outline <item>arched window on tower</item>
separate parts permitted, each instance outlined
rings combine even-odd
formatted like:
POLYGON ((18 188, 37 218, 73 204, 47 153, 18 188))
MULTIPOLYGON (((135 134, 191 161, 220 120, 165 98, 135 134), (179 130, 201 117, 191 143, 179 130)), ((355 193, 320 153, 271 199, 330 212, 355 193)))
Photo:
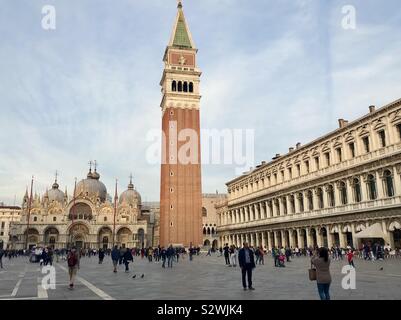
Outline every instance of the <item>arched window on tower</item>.
POLYGON ((184 82, 183 86, 183 90, 184 92, 188 92, 188 83, 186 82, 184 82))
POLYGON ((193 83, 191 81, 189 84, 189 92, 192 93, 193 93, 194 89, 193 87, 193 83))
POLYGON ((206 235, 206 228, 204 226, 203 230, 203 234, 206 235))
POLYGON ((389 197, 393 197, 394 195, 394 187, 392 174, 390 170, 385 170, 384 173, 384 179, 386 196, 389 197))
POLYGON ((178 92, 182 92, 182 83, 180 80, 178 83, 178 92))
POLYGON ((172 83, 172 90, 173 92, 177 91, 177 82, 174 80, 172 83))

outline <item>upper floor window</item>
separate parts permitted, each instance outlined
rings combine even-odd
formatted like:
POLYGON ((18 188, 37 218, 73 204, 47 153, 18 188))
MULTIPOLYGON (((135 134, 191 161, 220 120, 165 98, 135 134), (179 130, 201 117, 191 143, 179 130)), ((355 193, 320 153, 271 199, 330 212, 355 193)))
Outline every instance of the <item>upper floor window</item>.
POLYGON ((301 175, 300 164, 297 164, 296 168, 297 166, 297 175, 300 176, 301 175))
POLYGON ((306 174, 307 173, 311 172, 310 171, 309 161, 305 161, 306 174))
POLYGON ((178 92, 182 92, 183 88, 182 82, 180 80, 178 83, 178 92))
POLYGON ((401 124, 397 124, 396 128, 397 126, 398 136, 401 141, 401 124))
POLYGON ((377 197, 376 180, 374 176, 375 175, 369 174, 367 178, 367 183, 368 195, 370 200, 375 200, 377 197))
POLYGON ((174 80, 172 83, 172 90, 173 92, 177 91, 177 82, 174 80))
POLYGON ((1 223, 1 228, 4 228, 5 226, 5 222, 3 220, 1 223))
POLYGON ((320 164, 319 157, 315 157, 315 162, 316 170, 320 170, 320 164))
POLYGON ((358 178, 354 178, 353 181, 354 200, 354 201, 358 203, 362 201, 361 191, 361 187, 360 182, 358 178))
POLYGON ((322 188, 318 188, 317 190, 317 194, 318 200, 319 209, 322 209, 324 206, 323 192, 322 188))
POLYGON ((189 84, 189 92, 192 93, 193 93, 194 89, 193 84, 191 81, 189 84))
POLYGON ((35 223, 37 221, 37 217, 34 217, 33 220, 35 223))
POLYGON ((279 217, 280 213, 280 207, 279 200, 277 199, 273 202, 275 203, 276 211, 276 212, 279 217))
POLYGON ((278 181, 277 180, 277 175, 275 172, 274 177, 274 182, 276 185, 278 181))
POLYGON ((283 213, 284 214, 286 215, 287 213, 287 204, 286 197, 285 197, 281 199, 283 200, 282 201, 283 213))
POLYGON ((290 198, 290 205, 291 213, 295 213, 295 200, 294 195, 291 195, 290 198))
POLYGON ((53 222, 56 222, 57 218, 56 220, 56 217, 53 217, 53 222))
POLYGON ((298 194, 299 208, 300 212, 304 212, 304 201, 303 194, 301 193, 298 194))
POLYGON ((283 169, 281 172, 281 180, 284 181, 285 179, 285 174, 283 169))
POLYGON ((347 194, 347 187, 345 182, 341 181, 339 184, 340 198, 341 204, 345 205, 346 204, 348 203, 347 194))
POLYGON ((328 168, 330 165, 330 154, 331 153, 327 152, 325 153, 326 165, 328 168))
POLYGON ((335 205, 335 198, 334 189, 332 185, 329 185, 327 188, 328 204, 330 207, 334 207, 335 205))
POLYGON ((292 167, 288 168, 289 179, 293 178, 292 177, 292 168, 290 168, 292 167))
POLYGON ((365 152, 368 153, 370 152, 370 148, 369 137, 367 136, 365 137, 362 138, 362 139, 364 147, 365 152))
POLYGON ((204 207, 202 207, 202 215, 203 217, 207 217, 207 209, 204 207))
POLYGON ((188 92, 188 84, 189 83, 185 82, 183 84, 183 90, 184 92, 188 92))
POLYGON ((342 162, 342 150, 341 148, 337 148, 336 150, 337 156, 337 160, 339 163, 342 162))
POLYGON ((378 133, 380 144, 381 147, 385 147, 386 145, 386 140, 385 131, 383 130, 379 131, 378 133))
POLYGON ((309 211, 313 211, 314 210, 313 203, 313 195, 312 191, 308 191, 307 193, 308 205, 308 209, 309 211))
POLYGON ((392 197, 395 195, 394 192, 394 186, 393 179, 391 171, 387 170, 385 170, 383 175, 385 187, 386 196, 388 197, 392 197))
POLYGON ((351 143, 349 143, 350 156, 351 158, 355 158, 355 145, 352 141, 351 143))

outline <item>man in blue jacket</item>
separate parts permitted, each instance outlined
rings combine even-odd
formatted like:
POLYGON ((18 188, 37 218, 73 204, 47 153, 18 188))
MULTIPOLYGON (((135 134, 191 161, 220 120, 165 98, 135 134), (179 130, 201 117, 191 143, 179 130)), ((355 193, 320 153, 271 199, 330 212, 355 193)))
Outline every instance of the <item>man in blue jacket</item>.
POLYGON ((245 242, 242 249, 241 248, 238 255, 239 265, 240 266, 242 273, 242 281, 244 290, 247 290, 246 277, 247 274, 248 283, 248 286, 249 290, 255 290, 252 285, 252 270, 256 267, 254 259, 254 253, 249 247, 247 242, 245 242))
POLYGON ((117 245, 115 245, 111 253, 111 256, 114 268, 113 272, 116 273, 117 271, 117 265, 120 258, 120 250, 119 250, 117 245))

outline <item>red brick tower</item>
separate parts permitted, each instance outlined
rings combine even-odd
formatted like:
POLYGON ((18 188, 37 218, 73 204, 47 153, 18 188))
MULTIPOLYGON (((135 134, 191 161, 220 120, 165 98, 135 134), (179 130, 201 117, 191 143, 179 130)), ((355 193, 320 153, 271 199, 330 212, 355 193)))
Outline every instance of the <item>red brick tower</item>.
POLYGON ((161 102, 163 139, 162 148, 160 212, 160 242, 161 246, 176 245, 192 246, 202 245, 201 163, 200 146, 200 117, 199 113, 200 103, 199 85, 201 73, 196 64, 196 57, 197 51, 187 24, 182 7, 181 1, 179 1, 178 12, 169 44, 166 49, 163 59, 165 66, 161 82, 163 97, 161 102))

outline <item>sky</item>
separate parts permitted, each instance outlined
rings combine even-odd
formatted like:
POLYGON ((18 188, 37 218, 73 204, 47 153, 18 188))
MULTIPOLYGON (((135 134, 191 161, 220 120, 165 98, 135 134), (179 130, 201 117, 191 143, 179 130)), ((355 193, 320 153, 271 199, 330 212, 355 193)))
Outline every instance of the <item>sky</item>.
MULTIPOLYGON (((114 193, 114 181, 118 177, 120 193, 126 189, 131 171, 135 186, 144 201, 158 201, 160 193, 160 165, 149 162, 146 156, 151 142, 147 138, 148 133, 161 128, 160 83, 163 67, 162 58, 170 37, 177 9, 175 0, 0 0, 0 202, 20 205, 31 176, 35 177, 34 192, 43 194, 53 183, 55 170, 59 171, 59 183, 62 190, 66 187, 71 196, 75 176, 79 180, 86 177, 89 160, 97 160, 99 173, 110 194, 114 193), (42 7, 50 4, 56 9, 56 30, 42 29, 42 7)), ((399 0, 324 1, 320 0, 183 0, 184 12, 198 50, 198 64, 202 71, 201 86, 201 128, 206 129, 251 129, 254 133, 254 164, 270 160, 277 153, 284 154, 298 142, 305 144, 337 128, 339 117, 352 121, 366 114, 370 105, 383 106, 401 97, 401 13, 399 0), (355 29, 344 28, 343 23, 349 11, 343 12, 344 5, 355 8, 355 29)), ((226 192, 225 183, 236 177, 238 164, 206 164, 202 166, 202 187, 204 193, 226 192)))

